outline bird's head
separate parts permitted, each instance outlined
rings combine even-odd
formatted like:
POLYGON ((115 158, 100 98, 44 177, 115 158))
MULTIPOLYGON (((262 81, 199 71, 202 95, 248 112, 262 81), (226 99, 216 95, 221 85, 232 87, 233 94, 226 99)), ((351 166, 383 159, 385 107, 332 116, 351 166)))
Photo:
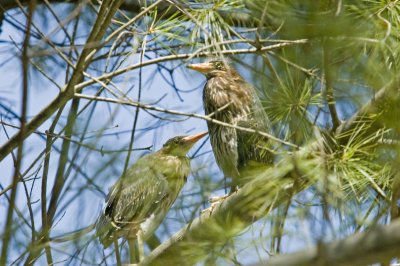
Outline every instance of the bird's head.
POLYGON ((208 78, 214 77, 217 76, 222 76, 228 74, 236 73, 236 72, 226 61, 222 60, 212 60, 207 62, 195 64, 190 64, 186 66, 189 68, 195 70, 203 74, 208 78))
POLYGON ((165 153, 176 156, 186 156, 186 155, 193 145, 200 139, 204 136, 208 134, 208 132, 203 132, 194 135, 186 136, 177 136, 170 139, 163 145, 162 150, 165 153))

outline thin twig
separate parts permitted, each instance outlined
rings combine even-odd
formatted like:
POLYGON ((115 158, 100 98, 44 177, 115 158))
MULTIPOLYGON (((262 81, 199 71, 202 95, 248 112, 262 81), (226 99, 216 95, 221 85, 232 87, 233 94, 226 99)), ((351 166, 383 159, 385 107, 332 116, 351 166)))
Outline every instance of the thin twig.
POLYGON ((220 121, 212 118, 208 116, 200 115, 192 113, 187 113, 169 109, 166 109, 136 102, 108 98, 102 97, 97 97, 89 95, 82 94, 76 93, 74 97, 81 98, 91 100, 95 100, 99 101, 110 102, 126 105, 138 107, 144 109, 152 110, 154 111, 172 114, 185 116, 189 117, 198 118, 204 120, 224 126, 251 133, 258 134, 262 136, 267 137, 271 140, 297 149, 300 147, 292 143, 279 139, 274 136, 264 132, 231 124, 220 121))
MULTIPOLYGON (((99 80, 108 80, 112 78, 135 69, 159 63, 163 62, 176 60, 183 59, 187 59, 191 57, 193 53, 189 53, 185 54, 181 54, 164 56, 149 60, 139 63, 117 70, 113 72, 108 73, 96 78, 99 80)), ((231 49, 222 51, 220 54, 223 55, 248 54, 252 54, 257 53, 261 51, 270 51, 276 49, 294 45, 297 44, 303 44, 308 43, 308 39, 301 39, 296 41, 284 42, 267 46, 259 48, 231 49)), ((88 86, 95 83, 95 80, 88 80, 76 85, 74 90, 79 91, 88 86)), ((214 52, 203 52, 198 54, 199 57, 210 57, 220 55, 214 52)))
POLYGON ((22 89, 22 102, 20 124, 21 122, 21 134, 15 141, 15 145, 18 146, 14 173, 12 181, 12 188, 10 197, 10 201, 7 212, 6 221, 3 233, 2 246, 0 258, 0 265, 6 265, 8 257, 8 248, 10 241, 12 233, 12 223, 17 192, 17 184, 18 184, 20 168, 22 164, 23 154, 23 148, 24 140, 23 136, 26 130, 26 118, 28 107, 29 71, 29 60, 28 53, 30 38, 31 27, 33 19, 33 15, 36 5, 36 0, 31 0, 28 9, 28 13, 26 25, 26 32, 24 38, 23 48, 21 61, 22 65, 23 80, 22 89))
POLYGON ((333 132, 338 128, 340 124, 340 120, 336 109, 336 104, 334 96, 333 80, 333 76, 331 62, 331 57, 330 53, 331 53, 328 40, 325 40, 323 46, 323 61, 325 77, 325 83, 326 99, 327 103, 331 116, 332 125, 332 130, 333 132))

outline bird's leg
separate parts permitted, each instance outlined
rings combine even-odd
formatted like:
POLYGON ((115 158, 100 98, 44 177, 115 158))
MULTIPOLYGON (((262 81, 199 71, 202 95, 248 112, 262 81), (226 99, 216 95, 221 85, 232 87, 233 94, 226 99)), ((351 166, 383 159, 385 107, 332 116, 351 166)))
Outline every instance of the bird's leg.
POLYGON ((231 188, 230 189, 229 195, 230 195, 237 192, 239 190, 239 186, 235 184, 232 184, 231 188))
MULTIPOLYGON (((211 214, 216 206, 220 204, 227 198, 234 193, 236 193, 239 189, 238 184, 237 186, 234 182, 231 186, 229 194, 226 194, 222 196, 209 197, 209 201, 211 205, 209 208, 202 210, 202 213, 206 212, 210 212, 210 214, 211 214)), ((227 186, 226 185, 226 177, 224 177, 225 183, 225 193, 227 193, 226 190, 227 186)))
POLYGON ((119 249, 118 241, 116 237, 114 240, 114 242, 115 252, 117 264, 118 266, 122 265, 121 262, 120 254, 119 249))
POLYGON ((213 208, 224 201, 227 198, 232 194, 227 194, 222 196, 217 196, 211 197, 210 196, 209 201, 211 205, 211 208, 213 208))
POLYGON ((201 211, 203 213, 208 212, 212 213, 215 207, 220 204, 227 198, 231 195, 229 194, 225 194, 227 195, 219 196, 210 197, 208 201, 210 202, 210 207, 205 209, 201 211))
MULTIPOLYGON (((210 204, 211 202, 211 207, 215 206, 219 204, 231 195, 235 193, 239 190, 239 188, 236 184, 232 184, 230 190, 229 194, 228 194, 221 196, 210 197, 209 200, 210 204)), ((226 194, 226 191, 225 192, 226 194)))
POLYGON ((210 197, 209 199, 210 205, 211 206, 201 211, 201 213, 205 213, 208 212, 211 214, 216 206, 220 204, 228 195, 223 195, 225 196, 220 196, 210 197))
POLYGON ((130 262, 131 264, 135 264, 139 262, 139 258, 137 254, 138 254, 137 248, 136 245, 136 239, 131 237, 130 237, 128 238, 127 238, 129 249, 130 258, 130 262))
POLYGON ((210 207, 202 211, 203 212, 210 211, 211 214, 213 210, 217 205, 221 204, 225 199, 226 199, 230 196, 235 193, 239 190, 239 187, 236 185, 232 185, 229 194, 224 194, 226 195, 220 196, 211 197, 210 196, 209 201, 211 205, 210 207))
POLYGON ((139 261, 142 261, 144 258, 144 247, 143 236, 143 232, 141 228, 140 227, 137 233, 137 238, 138 254, 139 261))
POLYGON ((117 223, 113 220, 112 219, 111 224, 112 226, 118 230, 122 229, 121 228, 121 227, 117 225, 117 223))

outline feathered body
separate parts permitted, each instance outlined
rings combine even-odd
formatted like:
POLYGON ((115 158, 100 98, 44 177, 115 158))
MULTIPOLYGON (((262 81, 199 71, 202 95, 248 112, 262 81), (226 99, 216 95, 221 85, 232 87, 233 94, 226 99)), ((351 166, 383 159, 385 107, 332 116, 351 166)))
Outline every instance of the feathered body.
MULTIPOLYGON (((270 131, 269 121, 265 113, 255 89, 242 78, 232 67, 221 61, 209 61, 211 62, 195 65, 188 66, 191 68, 199 71, 206 75, 207 80, 203 92, 203 101, 206 115, 212 114, 212 118, 237 126, 249 128, 266 132, 270 131), (195 66, 200 66, 200 69, 195 66)), ((211 143, 216 160, 224 175, 233 179, 232 188, 242 183, 240 176, 241 170, 253 162, 257 163, 268 164, 272 163, 272 156, 266 148, 268 139, 259 135, 239 130, 221 125, 208 121, 208 126, 211 143)))
POLYGON ((186 153, 195 142, 207 133, 195 135, 196 140, 192 137, 177 137, 168 141, 163 148, 153 154, 149 154, 141 158, 130 168, 126 172, 115 185, 111 187, 108 195, 106 199, 106 205, 103 212, 98 219, 96 227, 96 233, 104 247, 108 247, 114 240, 122 236, 126 238, 135 238, 139 230, 145 231, 155 229, 164 218, 166 214, 178 196, 187 179, 190 169, 190 160, 186 157, 186 153), (185 138, 190 140, 183 144, 177 142, 185 138), (144 224, 149 225, 149 218, 150 220, 151 228, 143 228, 144 224))

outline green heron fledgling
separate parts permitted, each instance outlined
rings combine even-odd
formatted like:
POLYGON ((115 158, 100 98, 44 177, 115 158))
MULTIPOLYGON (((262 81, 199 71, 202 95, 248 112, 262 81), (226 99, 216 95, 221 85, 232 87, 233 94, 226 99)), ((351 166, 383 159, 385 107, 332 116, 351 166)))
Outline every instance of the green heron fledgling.
POLYGON ((125 176, 121 177, 110 189, 109 193, 106 199, 106 205, 104 210, 98 218, 96 226, 96 234, 105 248, 119 238, 124 237, 128 239, 135 239, 140 231, 154 230, 162 220, 177 197, 186 181, 190 168, 190 161, 186 154, 197 141, 208 133, 204 132, 195 135, 187 136, 178 136, 170 139, 165 143, 161 149, 154 153, 145 156, 141 158, 131 167, 126 172, 125 176), (144 228, 152 223, 152 228, 144 228))
MULTIPOLYGON (((206 76, 207 80, 203 92, 203 101, 206 115, 213 114, 212 118, 234 125, 245 127, 266 132, 270 131, 269 121, 254 88, 249 84, 239 75, 237 71, 225 62, 220 60, 216 60, 203 63, 188 65, 188 68, 201 72, 206 76)), ((208 121, 209 134, 212 147, 216 161, 226 177, 232 177, 231 192, 244 183, 244 177, 240 178, 240 173, 251 167, 247 166, 263 164, 264 165, 272 163, 272 154, 265 148, 268 142, 268 139, 259 135, 246 132, 214 123, 208 121)))

